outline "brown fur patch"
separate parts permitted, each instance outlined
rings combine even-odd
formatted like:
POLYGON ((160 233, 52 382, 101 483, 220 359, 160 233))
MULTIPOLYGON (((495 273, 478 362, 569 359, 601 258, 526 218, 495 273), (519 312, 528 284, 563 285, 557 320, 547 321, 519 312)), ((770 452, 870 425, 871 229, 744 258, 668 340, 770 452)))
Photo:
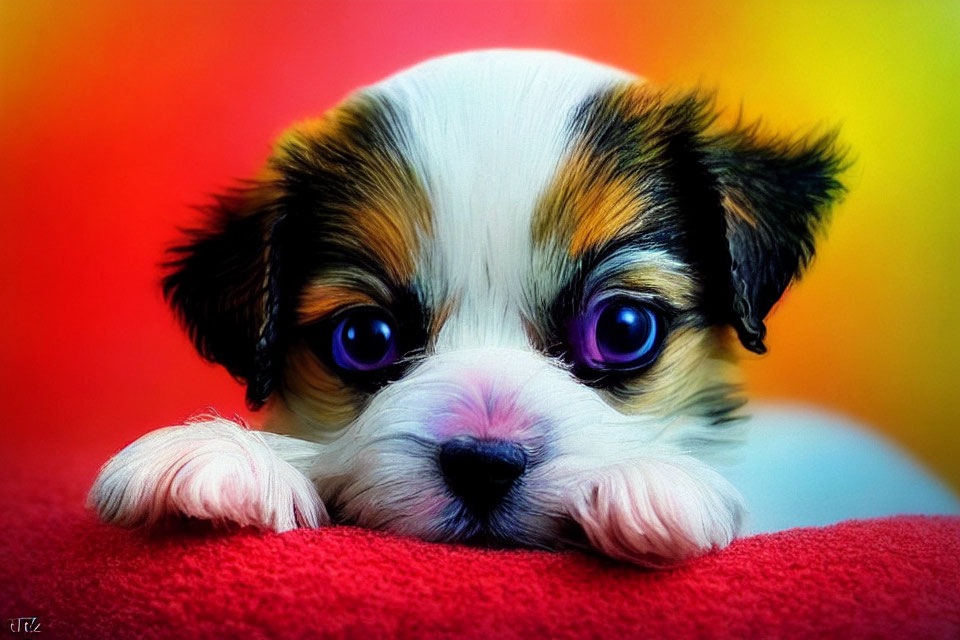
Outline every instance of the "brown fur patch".
POLYGON ((726 212, 754 229, 758 228, 758 222, 755 216, 750 212, 748 208, 740 204, 739 201, 742 201, 742 197, 738 198, 735 193, 725 193, 722 199, 722 206, 726 212))
POLYGON ((631 290, 653 292, 662 297, 676 308, 683 310, 689 310, 695 306, 699 292, 699 287, 694 279, 689 275, 681 271, 654 263, 638 264, 616 280, 617 283, 631 290))
POLYGON ((684 242, 684 226, 679 223, 670 186, 675 157, 669 150, 676 137, 693 120, 706 123, 696 99, 668 94, 641 83, 627 83, 593 97, 578 113, 569 152, 536 207, 531 230, 534 246, 552 260, 566 260, 569 274, 583 267, 581 260, 622 239, 637 238, 637 264, 616 265, 623 271, 612 273, 602 285, 604 289, 620 289, 651 295, 671 305, 678 313, 658 359, 649 368, 601 392, 610 404, 629 414, 646 414, 666 418, 682 415, 701 416, 723 422, 741 402, 731 395, 736 387, 726 382, 733 370, 726 329, 702 326, 698 307, 702 293, 700 282, 674 251, 670 238, 684 242), (655 244, 643 244, 649 238, 656 238, 655 244))
POLYGON ((373 299, 368 293, 346 286, 333 284, 314 283, 306 288, 301 297, 297 315, 299 324, 306 324, 320 320, 339 310, 352 306, 376 304, 373 299))
MULTIPOLYGON (((297 216, 300 232, 298 250, 315 257, 297 301, 296 322, 301 325, 312 324, 353 305, 378 304, 390 308, 392 292, 409 286, 414 279, 423 242, 432 235, 432 216, 424 186, 403 157, 398 136, 403 127, 403 110, 376 97, 359 93, 318 119, 298 124, 279 137, 269 164, 270 181, 278 189, 290 216, 297 216)), ((368 394, 345 383, 304 341, 291 346, 287 352, 282 395, 290 411, 331 430, 346 426, 357 417, 368 394)))
MULTIPOLYGON (((322 204, 339 208, 331 214, 331 239, 352 253, 364 255, 373 263, 380 265, 394 283, 408 283, 414 275, 422 240, 432 235, 432 217, 425 188, 394 146, 395 142, 379 144, 372 143, 368 135, 376 111, 385 109, 384 105, 361 95, 353 98, 318 119, 297 125, 285 133, 276 144, 273 166, 307 165, 311 170, 343 185, 350 195, 347 202, 322 204)), ((384 139, 389 132, 376 132, 384 139)))
POLYGON ((588 251, 609 242, 618 236, 641 227, 645 200, 627 180, 614 174, 600 157, 584 145, 578 145, 564 163, 553 183, 539 203, 533 221, 533 239, 537 245, 555 242, 565 245, 570 257, 579 258, 588 251))
POLYGON ((720 327, 701 329, 690 327, 681 327, 671 332, 657 361, 627 388, 606 393, 608 400, 621 411, 632 414, 647 414, 663 418, 681 415, 701 416, 724 420, 729 418, 731 412, 743 404, 733 393, 737 386, 728 382, 735 373, 734 360, 729 344, 728 330, 720 327))
MULTIPOLYGON (((552 243, 565 248, 569 256, 575 259, 621 236, 638 231, 647 223, 644 214, 650 209, 651 201, 636 175, 624 173, 620 155, 602 147, 602 140, 610 132, 593 130, 587 122, 586 129, 578 132, 568 155, 537 205, 532 223, 532 235, 535 246, 544 246, 552 243)), ((652 130, 656 125, 656 108, 662 105, 663 94, 640 83, 628 83, 615 88, 602 96, 599 104, 617 118, 641 122, 648 116, 652 130)), ((645 147, 643 132, 638 129, 630 163, 635 167, 655 159, 660 150, 655 142, 645 147)))
POLYGON ((309 418, 311 425, 326 430, 337 430, 350 424, 359 414, 365 400, 365 395, 345 384, 335 373, 325 366, 306 344, 300 344, 291 349, 287 357, 284 376, 285 386, 283 396, 284 402, 293 413, 309 418))
POLYGON ((433 346, 443 326, 450 317, 458 304, 458 301, 452 300, 448 300, 442 304, 438 310, 431 317, 427 333, 428 337, 428 346, 433 346))

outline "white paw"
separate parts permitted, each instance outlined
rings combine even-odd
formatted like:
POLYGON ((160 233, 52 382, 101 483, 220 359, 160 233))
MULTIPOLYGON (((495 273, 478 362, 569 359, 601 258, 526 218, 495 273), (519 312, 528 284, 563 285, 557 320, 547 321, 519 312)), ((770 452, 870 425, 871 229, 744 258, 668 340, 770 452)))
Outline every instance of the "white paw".
POLYGON ((692 458, 682 458, 667 461, 649 460, 612 467, 581 487, 568 508, 569 514, 582 528, 592 546, 607 556, 648 566, 663 566, 683 561, 711 550, 726 547, 739 532, 745 512, 742 499, 734 487, 716 472, 692 458))
POLYGON ((172 514, 219 522, 229 522, 281 532, 301 526, 315 527, 329 523, 329 517, 314 487, 305 475, 277 456, 261 434, 226 419, 215 417, 153 431, 126 447, 103 466, 89 495, 88 502, 103 521, 123 526, 151 525, 172 514))

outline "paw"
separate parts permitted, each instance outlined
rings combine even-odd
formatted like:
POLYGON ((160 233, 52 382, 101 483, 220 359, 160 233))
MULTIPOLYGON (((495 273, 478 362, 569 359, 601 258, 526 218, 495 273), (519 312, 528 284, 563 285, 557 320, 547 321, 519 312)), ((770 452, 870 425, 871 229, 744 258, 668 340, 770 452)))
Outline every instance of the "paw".
POLYGON ((101 470, 89 495, 88 503, 105 522, 129 527, 154 524, 167 517, 179 515, 217 522, 228 522, 280 532, 301 526, 314 527, 330 523, 326 511, 310 480, 271 450, 262 435, 230 421, 217 417, 156 430, 135 441, 107 462, 101 470))
POLYGON ((742 497, 727 480, 698 461, 688 458, 667 461, 648 460, 632 464, 622 464, 607 470, 579 490, 568 509, 569 514, 582 528, 591 545, 598 551, 610 557, 647 566, 664 566, 678 563, 709 551, 727 546, 739 532, 745 513, 742 497))

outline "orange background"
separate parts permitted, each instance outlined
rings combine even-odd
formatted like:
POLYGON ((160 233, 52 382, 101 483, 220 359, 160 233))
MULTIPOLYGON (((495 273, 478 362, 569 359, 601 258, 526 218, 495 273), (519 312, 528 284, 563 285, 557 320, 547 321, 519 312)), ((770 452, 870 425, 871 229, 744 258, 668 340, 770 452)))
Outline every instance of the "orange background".
POLYGON ((8 455, 27 445, 61 447, 103 439, 115 446, 206 405, 242 413, 242 390, 221 370, 200 361, 160 300, 157 265, 177 226, 195 218, 188 205, 204 202, 207 194, 257 171, 275 137, 286 125, 331 107, 350 90, 435 54, 481 47, 514 46, 560 49, 628 68, 656 82, 719 88, 720 103, 764 118, 773 129, 839 122, 857 160, 847 179, 851 190, 809 275, 770 318, 769 356, 744 358, 752 396, 815 403, 858 417, 899 441, 960 487, 959 340, 960 204, 960 2, 783 2, 608 3, 540 2, 163 3, 0 2, 0 387, 7 423, 1 430, 8 455))

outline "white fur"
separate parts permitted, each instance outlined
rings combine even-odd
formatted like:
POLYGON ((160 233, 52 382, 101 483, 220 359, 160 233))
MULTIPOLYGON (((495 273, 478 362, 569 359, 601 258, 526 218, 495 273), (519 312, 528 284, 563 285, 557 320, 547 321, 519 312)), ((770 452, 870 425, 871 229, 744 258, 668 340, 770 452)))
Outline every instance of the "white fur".
MULTIPOLYGON (((545 358, 531 346, 522 321, 536 301, 550 299, 562 278, 543 267, 558 262, 536 252, 529 237, 535 204, 568 150, 571 111, 588 95, 633 76, 569 56, 543 52, 492 51, 449 56, 414 67, 370 89, 402 107, 411 129, 400 132, 404 153, 426 188, 434 216, 434 237, 424 240, 418 279, 434 308, 447 299, 457 301, 428 358, 372 396, 355 422, 337 433, 311 429, 312 419, 278 403, 270 427, 305 439, 255 432, 216 416, 152 432, 127 447, 104 466, 89 499, 104 520, 123 525, 152 524, 171 513, 280 530, 328 523, 324 500, 352 523, 435 540, 462 540, 470 534, 457 523, 457 499, 447 490, 435 457, 441 442, 455 436, 496 437, 516 442, 530 452, 531 463, 497 520, 517 544, 553 547, 574 522, 592 547, 612 557, 650 565, 668 564, 727 544, 739 533, 745 512, 742 498, 731 482, 704 464, 712 443, 729 439, 734 432, 696 419, 665 419, 623 415, 567 372, 564 363, 545 358)), ((667 254, 626 250, 610 257, 590 278, 587 286, 603 290, 626 265, 646 261, 682 277, 684 268, 667 254)))
POLYGON ((740 528, 744 512, 740 495, 714 471, 694 458, 675 457, 667 460, 641 459, 619 464, 595 474, 595 480, 589 482, 590 473, 571 479, 571 485, 579 488, 568 509, 573 518, 583 529, 592 546, 610 557, 650 565, 661 565, 684 560, 715 548, 722 548, 732 541, 740 528))
POLYGON ((323 447, 310 474, 324 499, 337 503, 352 523, 437 540, 454 538, 440 516, 454 500, 446 490, 428 446, 409 442, 408 438, 435 444, 455 435, 479 435, 468 422, 448 433, 436 423, 463 401, 485 403, 511 397, 532 426, 508 437, 538 454, 542 459, 524 476, 522 496, 525 506, 506 517, 517 533, 516 543, 548 547, 566 518, 578 522, 596 548, 610 555, 646 564, 675 560, 728 544, 738 530, 744 512, 740 496, 730 483, 687 452, 681 441, 709 428, 687 421, 665 422, 620 414, 550 360, 526 349, 483 348, 436 355, 379 393, 344 436, 323 447), (634 530, 634 535, 617 534, 617 528, 634 530))
MULTIPOLYGON (((225 521, 277 531, 286 531, 300 526, 317 527, 330 521, 309 479, 271 450, 264 435, 217 416, 205 416, 184 424, 155 430, 129 445, 104 465, 90 493, 89 502, 103 520, 123 526, 151 525, 168 516, 182 515, 205 520, 225 521)), ((270 442, 277 451, 284 451, 294 458, 315 445, 270 434, 270 442)))
MULTIPOLYGON (((368 90, 400 105, 410 128, 399 132, 405 156, 427 189, 434 221, 432 239, 425 239, 417 278, 434 303, 456 299, 454 310, 441 329, 431 357, 373 396, 356 421, 309 456, 289 439, 272 442, 281 457, 293 461, 315 484, 321 497, 353 523, 438 540, 464 536, 452 514, 457 503, 444 484, 435 460, 437 446, 452 435, 484 435, 479 424, 439 424, 467 406, 475 415, 500 402, 513 402, 521 429, 502 423, 500 436, 525 446, 537 458, 515 493, 518 504, 499 518, 514 543, 553 546, 566 523, 577 522, 595 548, 614 556, 646 563, 677 559, 728 543, 737 532, 744 508, 733 486, 699 462, 683 443, 717 436, 705 425, 690 421, 662 421, 619 413, 567 372, 563 363, 540 356, 530 344, 522 321, 536 303, 552 298, 562 278, 544 267, 556 261, 533 250, 530 230, 536 203, 571 147, 571 115, 584 98, 634 77, 621 71, 561 54, 529 51, 486 51, 440 58, 412 68, 368 90)), ((91 496, 104 518, 123 524, 150 522, 170 511, 280 529, 323 521, 320 505, 293 477, 292 466, 265 452, 264 437, 217 423, 217 428, 194 425, 147 435, 108 463, 91 496), (233 462, 217 462, 220 451, 233 451, 233 462), (241 480, 248 467, 254 478, 241 480)), ((275 427, 314 440, 330 440, 330 434, 296 428, 310 423, 310 416, 289 416, 281 406, 275 427)), ((614 262, 651 260, 672 267, 664 255, 615 255, 614 262)))
POLYGON ((419 276, 424 290, 439 296, 440 302, 453 296, 458 300, 454 317, 447 321, 437 340, 437 351, 482 345, 526 347, 527 342, 521 321, 528 287, 545 277, 539 288, 549 297, 559 285, 553 274, 538 268, 529 238, 535 203, 555 173, 571 142, 568 126, 575 108, 587 97, 614 84, 636 78, 620 70, 564 54, 543 51, 493 50, 451 55, 427 61, 377 84, 372 90, 401 105, 411 125, 404 139, 405 155, 426 187, 434 220, 433 240, 427 244, 419 276))

